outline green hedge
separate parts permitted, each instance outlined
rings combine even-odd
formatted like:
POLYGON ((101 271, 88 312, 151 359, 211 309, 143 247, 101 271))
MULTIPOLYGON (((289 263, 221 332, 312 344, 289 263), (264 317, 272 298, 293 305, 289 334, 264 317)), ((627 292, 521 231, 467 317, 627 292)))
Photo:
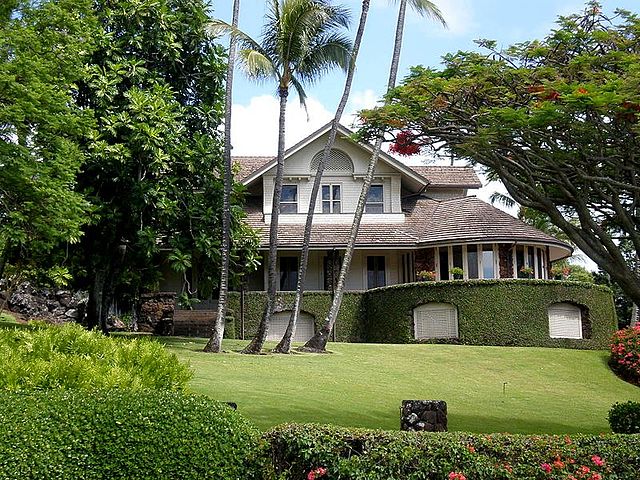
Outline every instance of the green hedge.
POLYGON ((283 479, 304 479, 313 470, 326 467, 326 473, 321 479, 385 480, 389 479, 422 480, 466 479, 471 480, 518 479, 563 479, 570 478, 597 479, 602 478, 637 479, 640 471, 640 436, 611 435, 562 437, 558 436, 527 436, 502 434, 486 435, 398 432, 351 429, 313 425, 283 425, 267 433, 266 438, 271 445, 274 466, 283 479))
POLYGON ((367 291, 364 300, 366 306, 365 341, 379 343, 406 343, 414 341, 413 324, 413 309, 422 304, 432 302, 450 303, 458 307, 459 343, 481 345, 541 346, 571 348, 606 348, 617 324, 612 294, 608 288, 584 283, 537 280, 471 280, 473 281, 424 282, 379 288, 367 291), (590 327, 590 338, 581 340, 553 339, 549 337, 547 309, 552 303, 567 302, 587 308, 590 327))
POLYGON ((169 352, 158 342, 147 339, 138 339, 107 337, 101 333, 87 330, 78 324, 66 324, 62 326, 31 322, 28 328, 18 329, 0 329, 0 389, 12 390, 69 388, 84 389, 107 388, 152 389, 184 391, 193 374, 189 366, 179 361, 175 355, 169 352))
POLYGON ((264 457, 258 431, 229 407, 201 396, 189 396, 168 392, 100 391, 88 392, 59 391, 16 393, 0 391, 0 479, 154 479, 239 479, 262 478, 264 457))
MULTIPOLYGON (((362 323, 363 319, 362 292, 345 292, 342 304, 335 326, 336 341, 345 342, 356 342, 363 341, 362 323)), ((245 292, 245 305, 244 309, 245 325, 245 338, 251 338, 255 333, 261 318, 266 299, 266 292, 245 292)), ((305 292, 302 311, 310 314, 315 317, 316 331, 322 325, 331 305, 332 297, 330 292, 318 291, 305 292)), ((240 303, 240 295, 236 292, 229 292, 229 308, 235 312, 236 338, 241 338, 240 303)), ((278 294, 278 299, 276 311, 289 310, 293 304, 295 296, 294 292, 283 292, 278 294)))

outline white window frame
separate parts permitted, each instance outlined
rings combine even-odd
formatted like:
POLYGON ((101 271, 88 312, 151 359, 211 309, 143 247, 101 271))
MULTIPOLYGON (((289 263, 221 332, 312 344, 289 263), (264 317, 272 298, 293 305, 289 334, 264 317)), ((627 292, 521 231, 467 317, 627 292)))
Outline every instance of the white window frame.
POLYGON ((319 193, 320 197, 320 212, 324 214, 335 214, 343 213, 343 192, 342 183, 327 183, 322 185, 319 193), (339 187, 340 193, 340 200, 334 200, 333 195, 333 187, 335 186, 339 187), (330 200, 324 200, 322 189, 329 186, 330 200), (325 201, 329 202, 330 210, 328 213, 324 211, 323 205, 325 201), (340 202, 340 212, 334 212, 334 202, 340 202))
POLYGON ((287 201, 283 201, 281 196, 280 203, 280 213, 285 215, 296 214, 299 212, 299 208, 300 190, 298 183, 288 183, 282 185, 282 188, 289 187, 296 187, 296 198, 295 202, 287 201), (285 205, 295 205, 295 212, 284 212, 282 208, 284 204, 285 205))
POLYGON ((371 188, 376 187, 381 187, 382 189, 382 198, 381 202, 369 202, 367 197, 365 204, 365 209, 364 213, 374 214, 378 214, 385 213, 385 192, 384 183, 372 183, 370 186, 369 193, 371 190, 371 188), (382 207, 380 212, 367 212, 367 206, 369 205, 379 205, 382 207))

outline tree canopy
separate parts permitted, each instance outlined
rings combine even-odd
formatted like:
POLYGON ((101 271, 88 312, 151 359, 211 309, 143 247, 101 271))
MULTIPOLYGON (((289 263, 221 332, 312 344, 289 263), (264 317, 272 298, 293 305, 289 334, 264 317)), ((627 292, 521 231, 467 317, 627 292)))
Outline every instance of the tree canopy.
POLYGON ((415 68, 401 86, 389 93, 387 106, 362 112, 365 125, 361 131, 362 137, 372 137, 382 130, 395 141, 395 151, 410 153, 418 151, 448 152, 484 167, 491 178, 500 178, 512 198, 522 205, 543 212, 587 255, 612 277, 636 303, 640 303, 640 279, 619 248, 620 241, 630 242, 636 255, 640 252, 639 210, 640 190, 639 163, 640 101, 640 20, 637 15, 621 10, 606 16, 597 2, 588 2, 585 12, 560 18, 555 29, 544 40, 526 42, 498 51, 495 41, 478 40, 483 52, 459 52, 445 56, 442 69, 415 68))

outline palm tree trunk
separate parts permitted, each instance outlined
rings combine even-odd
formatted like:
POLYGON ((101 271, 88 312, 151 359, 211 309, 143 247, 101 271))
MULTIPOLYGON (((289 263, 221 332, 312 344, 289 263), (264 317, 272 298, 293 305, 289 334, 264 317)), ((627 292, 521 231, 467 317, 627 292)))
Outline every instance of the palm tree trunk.
POLYGON ((241 353, 252 354, 257 354, 261 352, 263 346, 267 336, 270 320, 274 311, 278 286, 277 265, 278 226, 284 169, 285 133, 285 119, 288 91, 287 87, 280 86, 279 91, 280 102, 278 148, 276 174, 272 205, 269 244, 267 300, 263 311, 263 315, 256 334, 248 346, 243 349, 241 353))
MULTIPOLYGON (((358 202, 339 277, 332 304, 322 328, 300 349, 306 351, 321 352, 326 350, 326 346, 331 331, 334 327, 341 304, 344 292, 344 288, 354 251, 357 236, 368 194, 382 146, 383 137, 379 136, 376 141, 374 151, 371 157, 358 202)), ((406 0, 401 0, 399 10, 393 54, 388 83, 388 90, 395 87, 399 62, 406 11, 406 0)))
MULTIPOLYGON (((229 277, 230 235, 230 226, 231 220, 230 203, 232 176, 231 167, 231 133, 232 91, 237 39, 232 33, 230 42, 226 81, 225 104, 225 128, 224 151, 224 181, 223 204, 221 258, 219 294, 216 318, 211 333, 209 341, 204 348, 204 352, 220 353, 224 334, 229 277)), ((237 29, 238 23, 240 0, 234 0, 232 19, 232 26, 237 29)))
POLYGON ((334 145, 338 127, 349 97, 353 79, 358 54, 366 24, 370 0, 363 0, 360 20, 353 47, 343 93, 334 117, 328 140, 325 146, 322 157, 318 165, 312 189, 306 221, 297 282, 296 294, 288 326, 282 339, 272 352, 277 353, 290 353, 292 340, 294 336, 298 319, 302 304, 308 264, 309 250, 313 218, 324 169, 330 153, 334 145))

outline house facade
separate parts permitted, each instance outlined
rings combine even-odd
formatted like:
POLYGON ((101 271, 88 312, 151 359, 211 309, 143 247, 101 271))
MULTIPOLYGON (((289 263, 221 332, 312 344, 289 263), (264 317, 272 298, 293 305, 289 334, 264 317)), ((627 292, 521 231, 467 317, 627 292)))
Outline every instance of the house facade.
MULTIPOLYGON (((549 279, 552 262, 569 256, 572 251, 570 246, 528 225, 472 195, 482 185, 472 167, 409 166, 382 152, 367 201, 346 286, 346 290, 359 291, 429 278, 437 282, 454 279, 511 279, 524 278, 549 279)), ((354 142, 349 137, 351 131, 341 126, 324 174, 314 217, 306 286, 307 291, 330 291, 334 288, 365 174, 372 151, 372 146, 354 142)), ((304 228, 315 173, 331 126, 326 125, 288 150, 285 155, 284 177, 278 235, 279 291, 295 290, 304 228)), ((247 218, 250 225, 259 230, 266 266, 276 161, 274 157, 234 157, 239 169, 238 176, 248 191, 247 218)), ((266 289, 266 268, 261 268, 248 278, 248 290, 261 291, 266 289)))

